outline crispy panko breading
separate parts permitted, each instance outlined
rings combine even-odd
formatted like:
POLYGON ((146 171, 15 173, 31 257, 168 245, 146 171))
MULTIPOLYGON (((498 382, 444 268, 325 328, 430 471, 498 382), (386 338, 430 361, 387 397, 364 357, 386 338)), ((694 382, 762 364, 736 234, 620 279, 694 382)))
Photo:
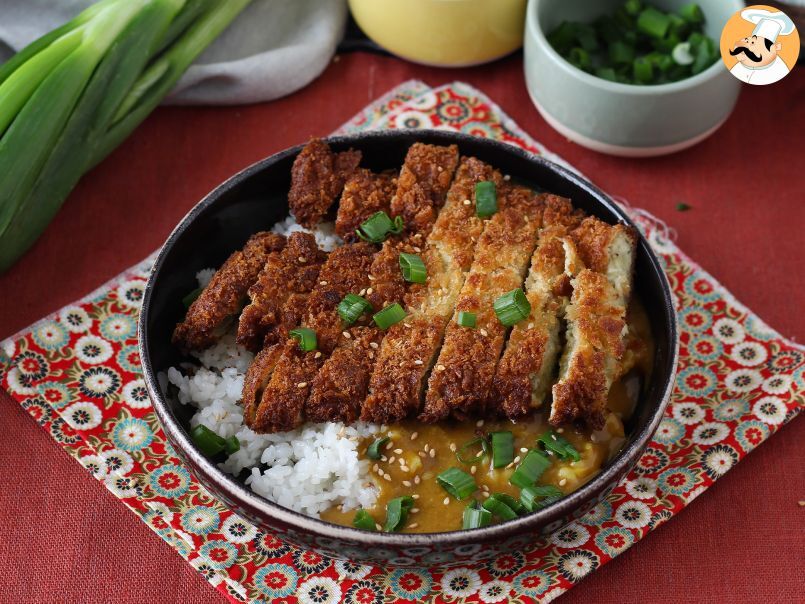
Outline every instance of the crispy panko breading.
POLYGON ((500 186, 502 175, 490 166, 474 158, 462 158, 447 196, 447 200, 434 225, 422 254, 428 276, 426 284, 411 286, 405 298, 405 306, 409 316, 389 329, 381 345, 379 357, 370 381, 369 394, 362 408, 361 419, 380 423, 398 421, 420 409, 426 378, 439 351, 446 326, 472 263, 475 244, 483 229, 483 221, 475 215, 475 186, 478 182, 491 180, 500 186))
POLYGON ((361 152, 352 149, 339 153, 333 153, 324 141, 314 138, 300 151, 293 164, 291 175, 291 186, 288 196, 289 207, 296 220, 302 225, 309 228, 316 226, 322 220, 341 192, 347 179, 356 169, 361 159, 361 152))
POLYGON ((347 293, 355 293, 366 287, 374 246, 367 243, 355 243, 342 246, 330 253, 319 274, 319 281, 307 299, 307 307, 302 324, 316 332, 317 340, 317 351, 302 352, 296 340, 291 339, 281 344, 282 352, 271 375, 270 380, 263 390, 260 402, 250 427, 259 432, 271 432, 291 430, 302 422, 304 408, 313 380, 321 366, 343 336, 341 320, 337 312, 337 306, 347 293))
POLYGON ((538 246, 532 257, 530 269, 524 287, 531 309, 529 317, 512 328, 505 350, 496 371, 494 400, 503 414, 510 418, 518 418, 541 406, 550 389, 561 347, 562 318, 572 290, 570 281, 583 267, 568 233, 582 221, 583 213, 573 210, 570 200, 553 195, 546 195, 543 216, 543 228, 540 232, 538 246))
POLYGON ((218 336, 217 331, 229 318, 237 315, 248 290, 256 280, 269 255, 279 251, 284 247, 286 240, 284 236, 268 232, 261 232, 250 237, 243 249, 233 253, 224 263, 188 310, 184 321, 176 326, 172 339, 173 343, 183 351, 202 350, 214 344, 218 336))
POLYGON ((637 236, 630 228, 623 225, 609 225, 593 217, 585 219, 571 235, 582 259, 589 268, 581 271, 573 281, 573 294, 567 312, 566 347, 560 363, 559 381, 553 386, 553 400, 549 422, 554 425, 571 422, 583 423, 594 429, 600 429, 604 424, 608 392, 613 382, 617 378, 624 353, 624 338, 626 334, 626 310, 630 293, 637 236))
POLYGON ((313 235, 301 232, 295 232, 290 235, 284 249, 280 252, 270 254, 257 280, 249 289, 250 304, 245 307, 240 317, 237 335, 237 343, 254 352, 261 350, 266 336, 270 330, 282 322, 281 314, 286 301, 294 294, 308 294, 316 284, 320 269, 326 258, 326 253, 319 249, 313 235))
POLYGON ((253 425, 257 407, 262 397, 263 392, 270 380, 277 363, 282 355, 283 343, 276 343, 266 347, 257 354, 247 370, 243 385, 241 403, 244 409, 244 422, 249 426, 253 425))
POLYGON ((424 409, 419 417, 422 421, 435 422, 446 418, 451 412, 460 417, 483 414, 491 394, 495 371, 508 330, 496 316, 493 305, 497 298, 522 285, 529 261, 536 245, 538 229, 541 225, 542 199, 527 188, 504 186, 498 193, 498 211, 486 221, 476 247, 472 266, 459 295, 452 320, 447 326, 443 345, 429 380, 424 409), (476 328, 466 328, 455 322, 460 311, 476 313, 476 328))
POLYGON ((384 211, 389 213, 391 200, 397 188, 397 174, 393 172, 374 173, 367 169, 359 168, 347 180, 339 203, 335 225, 336 232, 345 242, 354 242, 359 240, 356 231, 360 224, 378 211, 384 211))

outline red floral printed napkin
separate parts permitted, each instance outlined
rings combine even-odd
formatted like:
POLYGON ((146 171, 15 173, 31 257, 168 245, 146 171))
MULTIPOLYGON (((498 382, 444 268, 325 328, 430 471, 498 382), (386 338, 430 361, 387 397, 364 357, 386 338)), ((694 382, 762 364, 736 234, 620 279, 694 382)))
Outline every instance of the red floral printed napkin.
MULTIPOLYGON (((151 260, 135 266, 84 299, 3 342, 0 353, 0 383, 62 447, 232 601, 324 603, 421 602, 549 602, 673 516, 701 494, 736 463, 798 413, 805 402, 805 348, 784 339, 734 299, 720 284, 677 248, 664 228, 640 210, 629 210, 664 264, 677 299, 681 332, 679 373, 672 401, 654 439, 629 476, 593 511, 525 548, 476 566, 448 570, 433 568, 388 570, 325 558, 313 552, 296 549, 238 517, 202 488, 169 447, 153 412, 142 379, 136 339, 136 320, 151 260)), ((543 155, 550 155, 480 92, 460 82, 434 89, 414 80, 395 89, 340 128, 339 133, 375 128, 430 127, 452 129, 505 141, 543 155)))

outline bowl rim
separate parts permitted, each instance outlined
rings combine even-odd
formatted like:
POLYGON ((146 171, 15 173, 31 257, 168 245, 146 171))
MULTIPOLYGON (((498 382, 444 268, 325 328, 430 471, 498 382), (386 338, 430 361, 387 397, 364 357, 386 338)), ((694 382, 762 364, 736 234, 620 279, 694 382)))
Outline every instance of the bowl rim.
POLYGON ((445 130, 418 129, 414 130, 383 130, 322 138, 330 145, 356 145, 366 140, 396 137, 428 138, 429 142, 448 144, 470 143, 489 147, 492 152, 515 154, 528 161, 540 163, 560 177, 585 190, 622 222, 634 228, 638 234, 639 244, 645 247, 653 271, 660 276, 664 311, 668 314, 671 348, 668 352, 669 377, 658 396, 658 402, 648 422, 632 441, 622 448, 606 468, 576 490, 540 511, 509 521, 476 529, 423 533, 396 533, 370 532, 321 520, 284 507, 252 491, 233 476, 224 472, 197 450, 187 431, 176 418, 161 391, 151 361, 151 343, 141 335, 146 333, 150 315, 150 305, 158 274, 175 242, 201 213, 214 204, 224 193, 283 159, 297 154, 304 145, 299 145, 286 149, 254 163, 230 177, 212 190, 187 213, 172 231, 155 258, 145 289, 138 325, 138 344, 146 387, 156 414, 169 441, 175 443, 176 452, 194 471, 205 486, 210 482, 223 494, 222 498, 249 510, 247 516, 257 513, 267 525, 274 521, 299 531, 315 533, 318 537, 355 542, 371 547, 413 547, 434 545, 458 546, 498 540, 536 530, 566 516, 599 493, 605 491, 616 477, 629 471, 643 452, 661 421, 675 383, 679 345, 677 316, 670 284, 659 260, 645 238, 628 215, 606 194, 578 174, 539 155, 503 142, 445 130))
MULTIPOLYGON (((714 62, 711 66, 698 74, 678 81, 662 84, 642 85, 613 82, 590 74, 576 67, 559 54, 547 40, 546 36, 539 24, 537 15, 538 7, 543 0, 530 0, 526 14, 526 32, 524 44, 533 37, 537 44, 546 49, 546 53, 563 71, 585 83, 606 92, 645 96, 686 91, 721 76, 722 72, 728 72, 722 60, 714 62)), ((745 7, 743 0, 726 0, 732 2, 735 12, 745 7)))

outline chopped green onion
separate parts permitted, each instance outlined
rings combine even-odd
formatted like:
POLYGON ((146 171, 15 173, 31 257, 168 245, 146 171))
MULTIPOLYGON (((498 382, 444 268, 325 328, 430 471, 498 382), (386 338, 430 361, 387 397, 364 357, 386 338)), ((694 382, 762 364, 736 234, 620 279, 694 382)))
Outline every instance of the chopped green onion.
POLYGON ((682 6, 678 11, 680 16, 687 22, 695 24, 702 23, 704 20, 704 16, 702 11, 698 4, 694 3, 682 6))
POLYGON ((316 350, 317 346, 317 340, 316 333, 311 329, 302 327, 291 330, 289 333, 290 337, 297 340, 299 343, 299 349, 305 352, 316 350))
POLYGON ((198 287, 186 295, 182 300, 183 304, 185 308, 189 308, 196 299, 197 299, 204 289, 203 287, 198 287))
POLYGON ((498 209, 496 187, 495 183, 491 181, 483 181, 477 183, 475 187, 476 209, 476 215, 479 217, 487 217, 495 214, 498 209))
POLYGON ((691 50, 689 42, 681 42, 675 46, 671 53, 671 57, 676 64, 685 66, 693 64, 694 58, 689 50, 691 50))
POLYGON ((364 298, 356 294, 348 293, 338 305, 337 310, 339 315, 346 325, 353 325, 364 312, 372 310, 372 305, 364 298))
POLYGON ((653 76, 653 67, 651 61, 643 57, 637 57, 633 62, 633 76, 636 81, 642 83, 650 83, 653 76))
POLYGON ((690 210, 692 206, 691 207, 688 203, 680 202, 676 204, 676 210, 682 212, 690 210))
POLYGON ((461 448, 456 451, 455 455, 459 462, 466 464, 471 464, 481 460, 488 452, 489 445, 486 439, 481 437, 478 437, 462 445, 461 448), (473 448, 473 447, 480 445, 480 449, 474 457, 467 457, 465 454, 473 448))
POLYGON ((400 234, 404 228, 402 217, 398 216, 392 220, 385 211, 379 211, 374 214, 364 221, 356 230, 358 237, 366 241, 374 243, 380 243, 384 241, 389 234, 400 234))
POLYGON ((381 448, 391 439, 387 436, 375 440, 371 443, 367 450, 367 457, 374 460, 380 459, 382 455, 381 448))
POLYGON ((483 502, 482 507, 503 520, 511 520, 517 517, 516 512, 510 508, 507 504, 493 495, 488 498, 483 502))
POLYGON ((697 47, 696 54, 691 69, 692 74, 698 74, 708 67, 714 62, 715 52, 714 42, 709 38, 705 38, 697 47))
POLYGON ((538 450, 532 449, 526 454, 524 458, 509 478, 509 482, 513 485, 522 488, 533 486, 534 484, 548 468, 552 464, 547 456, 538 450))
POLYGON ((580 461, 580 456, 578 452, 568 440, 551 430, 550 430, 537 437, 537 443, 541 443, 545 448, 546 451, 550 451, 563 460, 570 458, 574 461, 580 461))
POLYGON ((504 503, 511 509, 516 513, 519 514, 523 512, 524 508, 522 504, 519 500, 508 494, 504 493, 495 493, 490 497, 493 497, 504 503))
POLYGON ((602 67, 596 69, 595 74, 597 77, 611 81, 617 81, 616 71, 610 67, 602 67))
POLYGON ((373 315, 373 320, 379 328, 384 330, 403 320, 406 315, 406 313, 399 303, 393 303, 373 315))
POLYGON ((640 12, 642 8, 642 4, 641 0, 627 0, 624 4, 624 9, 626 13, 632 16, 637 16, 640 12))
POLYGON ((595 31, 592 26, 585 24, 579 24, 576 29, 576 38, 583 50, 590 52, 597 50, 599 46, 595 31))
POLYGON ((654 38, 663 38, 668 30, 671 22, 667 15, 652 7, 646 7, 640 14, 637 19, 637 26, 638 30, 654 38))
POLYGON ((425 283, 427 275, 426 267, 420 256, 413 254, 401 253, 399 257, 399 263, 402 271, 403 277, 406 281, 414 283, 425 283))
POLYGON ((531 311, 531 306, 522 289, 517 288, 499 297, 494 301, 493 306, 495 312, 500 322, 506 326, 511 326, 528 317, 531 311))
POLYGON ((233 435, 231 437, 224 439, 224 446, 226 453, 230 455, 240 450, 240 443, 237 437, 233 435))
POLYGON ((564 21, 548 35, 548 39, 552 47, 561 53, 567 52, 574 44, 577 38, 576 33, 578 24, 564 21))
POLYGON ((376 531, 376 524, 374 519, 368 511, 360 507, 356 512, 352 523, 355 528, 370 531, 376 531))
POLYGON ((520 500, 524 508, 529 512, 533 512, 539 509, 543 508, 561 498, 564 494, 557 488, 550 485, 542 485, 538 486, 529 486, 522 489, 520 493, 520 500))
POLYGON ((414 499, 410 496, 402 496, 393 499, 387 503, 386 510, 386 522, 384 528, 385 532, 394 532, 402 528, 407 518, 408 514, 414 503, 414 499))
POLYGON ((484 508, 479 506, 477 501, 475 501, 464 510, 462 526, 463 529, 472 529, 487 526, 491 523, 492 513, 484 508))
POLYGON ((239 449, 239 443, 236 437, 233 436, 228 439, 225 439, 202 424, 199 424, 191 429, 190 436, 194 443, 202 452, 206 457, 212 457, 222 452, 233 453, 239 449))
POLYGON ((477 318, 475 313, 466 311, 459 311, 456 322, 461 326, 471 328, 475 328, 477 323, 477 318))
POLYGON ((491 432, 492 455, 493 457, 492 467, 497 469, 505 466, 512 462, 514 458, 514 435, 509 431, 491 432))
POLYGON ((575 66, 585 71, 591 69, 592 65, 592 61, 589 54, 585 49, 578 47, 573 47, 568 55, 568 60, 575 66))
POLYGON ((460 500, 464 499, 473 493, 477 488, 474 478, 469 474, 458 468, 452 467, 440 473, 437 477, 437 483, 456 499, 460 500))
POLYGON ((634 47, 618 40, 610 44, 608 51, 609 59, 616 64, 630 64, 634 59, 635 54, 634 47))

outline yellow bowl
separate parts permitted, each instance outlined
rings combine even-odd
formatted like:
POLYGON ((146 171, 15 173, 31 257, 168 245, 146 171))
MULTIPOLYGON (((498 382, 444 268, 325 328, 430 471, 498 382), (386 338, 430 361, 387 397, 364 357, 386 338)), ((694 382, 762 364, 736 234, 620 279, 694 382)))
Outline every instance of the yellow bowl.
POLYGON ((526 0, 348 0, 354 18, 365 34, 378 44, 394 54, 414 62, 441 67, 455 67, 475 65, 495 60, 521 47, 523 42, 526 0))

